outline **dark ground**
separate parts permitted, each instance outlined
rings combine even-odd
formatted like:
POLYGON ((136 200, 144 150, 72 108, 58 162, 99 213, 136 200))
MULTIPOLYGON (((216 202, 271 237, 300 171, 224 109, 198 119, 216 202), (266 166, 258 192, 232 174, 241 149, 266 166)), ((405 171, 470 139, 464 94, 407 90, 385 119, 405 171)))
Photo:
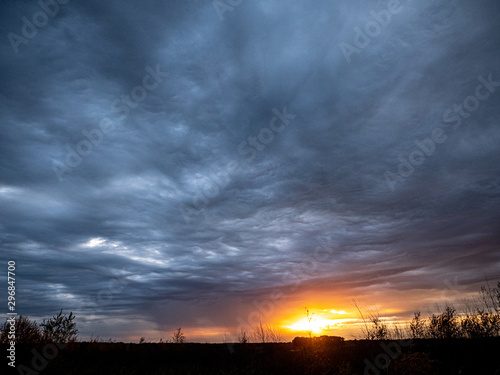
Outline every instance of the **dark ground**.
MULTIPOLYGON (((399 374, 412 375, 423 374, 500 375, 500 338, 471 340, 414 340, 409 343, 394 341, 348 341, 326 345, 311 344, 295 345, 291 343, 271 344, 164 344, 80 343, 70 344, 56 354, 53 349, 42 344, 16 345, 16 366, 25 365, 14 370, 7 366, 8 359, 4 356, 1 373, 6 375, 5 367, 15 374, 73 375, 88 374, 158 375, 163 374, 340 374, 344 375, 359 374, 399 374), (390 352, 392 358, 387 369, 386 357, 385 352, 390 352)), ((7 346, 2 344, 2 353, 8 353, 7 346)))

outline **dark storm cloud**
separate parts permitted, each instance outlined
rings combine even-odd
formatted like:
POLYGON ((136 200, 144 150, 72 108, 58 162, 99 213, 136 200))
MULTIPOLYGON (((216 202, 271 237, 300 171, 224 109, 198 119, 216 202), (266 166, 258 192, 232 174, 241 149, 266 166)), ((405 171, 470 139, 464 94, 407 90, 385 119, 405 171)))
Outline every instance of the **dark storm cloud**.
POLYGON ((169 324, 231 325, 247 304, 274 287, 285 287, 306 261, 314 261, 313 250, 324 238, 333 255, 301 279, 302 288, 334 288, 355 294, 375 285, 398 289, 441 288, 447 275, 459 275, 466 286, 478 283, 485 275, 498 279, 499 177, 498 126, 500 87, 484 85, 484 80, 500 81, 498 16, 500 7, 495 1, 402 1, 304 2, 266 1, 244 2, 225 13, 222 22, 212 3, 199 1, 134 3, 68 2, 32 38, 13 49, 8 33, 22 35, 23 17, 31 21, 40 8, 35 2, 9 2, 2 5, 2 33, 0 183, 2 260, 15 259, 19 265, 20 304, 25 314, 43 317, 61 308, 76 309, 89 323, 83 327, 86 335, 107 316, 116 319, 100 328, 110 336, 123 318, 138 317, 169 329, 169 324), (431 139, 435 129, 443 129, 442 140, 411 173, 401 176, 401 158, 408 162, 417 142, 431 139), (365 47, 356 44, 357 30, 365 30, 376 14, 391 8, 397 9, 365 47), (485 98, 454 128, 455 104, 470 107, 479 84, 485 98), (95 134, 93 149, 78 162, 68 164, 68 152, 87 150, 78 144, 87 139, 83 131, 95 134), (347 58, 343 50, 346 43, 358 49, 347 58), (106 133, 100 125, 105 118, 113 127, 106 133), (282 126, 283 112, 290 115, 282 126))

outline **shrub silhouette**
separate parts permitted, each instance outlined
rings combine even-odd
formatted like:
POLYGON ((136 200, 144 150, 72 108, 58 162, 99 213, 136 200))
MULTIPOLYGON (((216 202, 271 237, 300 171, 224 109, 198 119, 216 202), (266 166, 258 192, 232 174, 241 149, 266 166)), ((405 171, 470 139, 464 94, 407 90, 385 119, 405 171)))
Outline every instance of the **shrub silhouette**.
POLYGON ((370 340, 381 340, 389 338, 389 330, 386 323, 381 320, 379 313, 370 309, 367 313, 367 317, 366 319, 357 302, 353 300, 354 305, 358 311, 363 321, 363 325, 361 329, 365 339, 370 340))
MULTIPOLYGON (((55 342, 59 343, 76 342, 78 331, 76 328, 75 317, 71 312, 69 315, 63 314, 62 309, 57 315, 39 324, 35 321, 21 315, 15 322, 15 339, 16 343, 36 343, 55 342)), ((0 326, 0 343, 6 343, 9 341, 8 337, 10 325, 7 321, 0 326)))
POLYGON ((481 287, 480 296, 478 300, 474 302, 468 301, 464 302, 465 308, 464 316, 461 321, 461 328, 463 337, 470 338, 475 338, 499 336, 500 334, 500 287, 492 289, 489 286, 485 287, 481 287))
POLYGON ((59 313, 48 320, 44 320, 41 325, 43 328, 43 332, 44 340, 46 341, 62 343, 75 342, 77 338, 78 331, 76 327, 76 322, 74 322, 75 317, 71 311, 69 315, 63 314, 62 308, 59 313))
POLYGON ((446 339, 457 338, 459 335, 460 330, 459 328, 458 319, 456 315, 456 310, 450 306, 446 306, 445 311, 438 315, 433 314, 430 319, 429 330, 431 337, 436 338, 442 338, 446 339))
POLYGON ((467 314, 461 321, 461 325, 462 335, 467 338, 474 338, 489 337, 498 336, 500 331, 500 314, 490 313, 482 310, 478 310, 476 314, 467 314))
POLYGON ((418 311, 414 313, 414 317, 410 323, 410 330, 412 334, 412 338, 415 339, 425 338, 426 324, 426 320, 421 317, 421 313, 422 312, 418 311))
POLYGON ((308 329, 306 332, 311 339, 313 330, 312 329, 311 322, 313 318, 314 314, 314 312, 312 313, 311 314, 309 310, 306 306, 305 308, 305 315, 308 322, 308 329))
POLYGON ((244 344, 248 343, 248 336, 246 332, 243 329, 238 333, 237 338, 237 342, 240 343, 244 344))
POLYGON ((500 281, 494 289, 489 286, 482 286, 479 292, 479 298, 464 301, 464 307, 458 311, 451 305, 446 305, 443 311, 431 315, 428 319, 423 318, 420 311, 416 311, 413 318, 407 325, 406 332, 399 329, 398 324, 394 323, 391 330, 377 312, 369 309, 362 310, 354 299, 353 303, 360 315, 362 323, 361 329, 364 339, 370 340, 401 339, 405 337, 414 339, 435 338, 442 339, 465 338, 473 339, 487 337, 500 337, 500 281))
POLYGON ((253 332, 253 341, 261 343, 270 343, 274 342, 275 343, 283 341, 283 337, 278 330, 264 323, 260 320, 258 324, 254 327, 253 332))
POLYGON ((181 328, 179 328, 175 331, 174 332, 172 338, 172 342, 175 343, 184 343, 185 341, 185 337, 181 330, 181 328))
POLYGON ((497 284, 497 287, 492 289, 489 285, 488 281, 486 281, 487 285, 481 287, 480 296, 484 306, 485 310, 491 313, 496 312, 494 313, 500 314, 500 280, 497 284))
MULTIPOLYGON (((16 343, 38 343, 43 342, 43 334, 42 330, 36 321, 32 321, 26 317, 21 316, 16 320, 15 327, 15 339, 16 343)), ((7 343, 10 341, 8 338, 10 326, 7 321, 0 326, 0 343, 7 343)))
POLYGON ((375 339, 382 340, 387 338, 389 333, 388 330, 387 325, 380 320, 380 317, 376 316, 371 317, 372 327, 372 331, 375 338, 375 339))

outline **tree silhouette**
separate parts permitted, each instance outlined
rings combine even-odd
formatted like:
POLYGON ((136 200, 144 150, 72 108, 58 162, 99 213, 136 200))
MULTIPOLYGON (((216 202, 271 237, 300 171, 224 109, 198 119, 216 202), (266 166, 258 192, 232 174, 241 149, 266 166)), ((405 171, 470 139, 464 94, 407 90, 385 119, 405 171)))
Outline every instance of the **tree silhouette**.
POLYGON ((272 342, 280 342, 284 340, 282 336, 277 329, 262 322, 261 318, 258 324, 254 327, 253 332, 253 341, 263 343, 272 342))
POLYGON ((71 311, 69 315, 63 314, 62 308, 59 313, 48 320, 44 320, 41 325, 43 328, 43 336, 45 341, 55 342, 62 343, 72 342, 76 341, 77 337, 78 331, 76 327, 76 322, 74 322, 75 317, 71 311))
POLYGON ((172 342, 175 343, 184 343, 185 341, 185 337, 181 330, 180 326, 176 331, 174 331, 172 338, 172 342))
POLYGON ((446 306, 445 310, 439 315, 432 315, 430 319, 429 328, 430 333, 432 337, 437 338, 441 338, 448 339, 455 338, 459 336, 459 330, 458 319, 456 314, 456 310, 450 306, 446 306))
POLYGON ((238 343, 242 343, 243 344, 248 343, 248 337, 246 331, 245 331, 242 329, 239 333, 237 339, 238 343))
MULTIPOLYGON (((15 322, 15 329, 16 343, 38 343, 43 342, 43 335, 42 331, 40 327, 36 322, 37 321, 32 321, 26 317, 20 316, 15 322)), ((8 343, 9 341, 8 337, 9 333, 10 325, 8 321, 7 321, 0 326, 0 343, 8 343)))
POLYGON ((371 340, 380 339, 378 340, 386 339, 389 335, 389 331, 387 325, 380 318, 378 311, 368 310, 368 314, 366 319, 359 306, 357 302, 353 298, 353 303, 360 315, 362 319, 364 327, 361 328, 366 340, 371 340), (367 325, 370 321, 371 326, 367 325))
POLYGON ((410 329, 412 333, 412 338, 416 339, 420 338, 424 338, 425 332, 425 323, 426 325, 425 319, 421 318, 421 313, 422 312, 418 311, 414 313, 414 317, 411 322, 410 325, 410 329))
POLYGON ((310 338, 312 337, 312 333, 313 331, 312 327, 311 322, 313 318, 314 313, 310 313, 309 309, 306 306, 305 308, 305 314, 306 318, 308 321, 308 325, 309 327, 307 331, 306 329, 306 332, 310 338))

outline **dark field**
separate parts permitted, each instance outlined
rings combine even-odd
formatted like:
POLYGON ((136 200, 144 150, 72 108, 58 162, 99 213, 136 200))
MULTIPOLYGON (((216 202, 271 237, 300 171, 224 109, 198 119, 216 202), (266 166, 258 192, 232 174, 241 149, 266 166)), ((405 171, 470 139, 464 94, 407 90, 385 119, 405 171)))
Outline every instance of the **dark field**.
MULTIPOLYGON (((22 365, 27 366, 11 373, 32 374, 117 374, 130 375, 146 374, 150 375, 161 374, 347 374, 405 374, 409 375, 424 374, 447 374, 500 375, 500 338, 443 340, 377 341, 358 340, 323 344, 306 342, 299 345, 290 343, 266 344, 156 344, 151 343, 137 344, 111 343, 77 343, 69 344, 55 355, 52 347, 48 348, 41 344, 17 344, 16 349, 16 366, 22 365), (384 360, 392 355, 389 366, 384 360), (49 359, 42 359, 42 352, 49 359)), ((2 344, 2 352, 7 352, 7 346, 2 344)))

